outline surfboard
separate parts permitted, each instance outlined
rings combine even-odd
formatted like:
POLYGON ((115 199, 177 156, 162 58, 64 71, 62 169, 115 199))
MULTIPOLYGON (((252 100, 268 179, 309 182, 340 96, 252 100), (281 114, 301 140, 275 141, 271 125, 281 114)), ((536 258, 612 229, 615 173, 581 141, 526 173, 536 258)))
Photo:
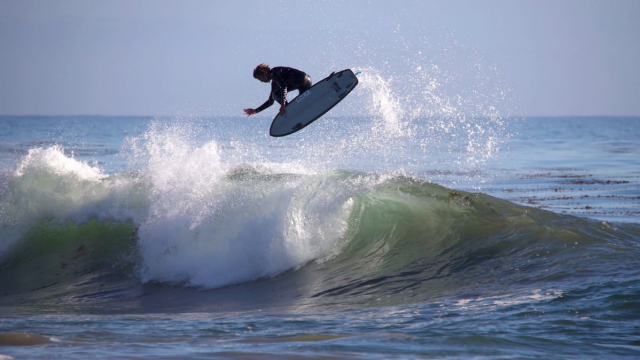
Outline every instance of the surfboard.
POLYGON ((270 135, 274 137, 280 137, 292 134, 304 128, 325 114, 346 97, 358 84, 358 79, 351 69, 346 69, 341 71, 333 73, 327 77, 319 81, 306 91, 300 94, 286 105, 286 115, 277 115, 272 122, 270 130, 270 135))

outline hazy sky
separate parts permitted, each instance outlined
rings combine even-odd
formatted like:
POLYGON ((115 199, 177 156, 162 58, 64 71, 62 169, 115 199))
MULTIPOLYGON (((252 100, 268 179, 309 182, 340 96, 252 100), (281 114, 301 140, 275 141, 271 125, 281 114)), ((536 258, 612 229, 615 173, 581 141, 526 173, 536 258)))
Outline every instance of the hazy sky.
MULTIPOLYGON (((508 93, 508 100, 501 104, 509 115, 640 115, 640 0, 489 0, 467 1, 339 0, 225 1, 203 0, 0 0, 0 114, 168 115, 191 114, 204 116, 242 115, 242 108, 259 106, 268 96, 269 88, 251 77, 253 67, 261 63, 299 67, 318 81, 336 69, 361 68, 378 72, 388 80, 398 79, 416 69, 434 69, 431 75, 448 94, 466 94, 475 92, 508 93)), ((407 88, 397 81, 393 93, 409 97, 416 87, 407 88)))

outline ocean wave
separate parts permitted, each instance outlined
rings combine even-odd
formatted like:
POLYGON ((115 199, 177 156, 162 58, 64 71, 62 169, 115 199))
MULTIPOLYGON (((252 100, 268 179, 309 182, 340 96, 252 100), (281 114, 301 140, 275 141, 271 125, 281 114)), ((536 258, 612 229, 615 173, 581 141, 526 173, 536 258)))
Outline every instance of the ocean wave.
POLYGON ((141 296, 140 292, 122 291, 124 284, 162 283, 207 289, 271 279, 295 273, 290 297, 305 297, 308 301, 365 303, 380 298, 393 303, 416 301, 453 294, 462 299, 482 293, 485 297, 519 287, 544 288, 569 279, 591 281, 596 277, 615 274, 621 280, 626 273, 619 267, 636 268, 640 226, 593 221, 521 206, 480 193, 463 192, 406 176, 339 170, 314 172, 272 163, 224 163, 214 142, 192 149, 176 147, 157 152, 153 161, 137 173, 108 176, 53 147, 30 152, 2 184, 1 213, 2 250, 0 282, 7 296, 31 297, 40 301, 89 301, 141 296))

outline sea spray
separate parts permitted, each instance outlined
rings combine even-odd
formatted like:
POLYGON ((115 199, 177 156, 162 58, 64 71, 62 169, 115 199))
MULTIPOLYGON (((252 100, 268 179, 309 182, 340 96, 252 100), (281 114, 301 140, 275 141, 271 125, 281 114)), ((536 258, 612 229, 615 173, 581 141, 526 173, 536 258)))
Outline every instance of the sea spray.
POLYGON ((395 93, 392 86, 392 79, 385 79, 379 72, 372 68, 368 68, 360 77, 362 90, 367 93, 368 102, 366 106, 369 114, 372 118, 374 123, 371 130, 374 134, 380 132, 392 136, 410 136, 411 134, 407 132, 408 119, 404 117, 405 110, 399 94, 395 93))
POLYGON ((449 92, 446 81, 450 74, 446 74, 436 65, 424 67, 418 63, 413 72, 391 76, 385 76, 382 71, 372 68, 365 69, 361 75, 360 99, 372 120, 371 132, 365 135, 375 142, 383 140, 385 147, 392 146, 398 147, 405 146, 420 147, 426 154, 441 152, 443 147, 451 153, 457 153, 455 160, 458 165, 470 169, 481 166, 499 152, 499 148, 514 134, 506 115, 502 115, 491 98, 479 98, 475 90, 464 90, 464 94, 449 92))

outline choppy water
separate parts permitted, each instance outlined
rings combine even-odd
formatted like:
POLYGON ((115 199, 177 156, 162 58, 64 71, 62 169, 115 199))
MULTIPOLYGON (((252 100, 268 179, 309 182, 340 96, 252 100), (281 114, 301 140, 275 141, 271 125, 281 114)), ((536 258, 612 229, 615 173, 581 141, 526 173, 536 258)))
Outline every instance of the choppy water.
POLYGON ((433 358, 591 358, 640 356, 640 118, 531 118, 412 116, 393 113, 380 117, 325 117, 294 136, 277 139, 266 136, 269 118, 0 117, 0 353, 2 358, 433 358))

